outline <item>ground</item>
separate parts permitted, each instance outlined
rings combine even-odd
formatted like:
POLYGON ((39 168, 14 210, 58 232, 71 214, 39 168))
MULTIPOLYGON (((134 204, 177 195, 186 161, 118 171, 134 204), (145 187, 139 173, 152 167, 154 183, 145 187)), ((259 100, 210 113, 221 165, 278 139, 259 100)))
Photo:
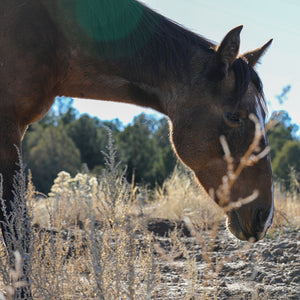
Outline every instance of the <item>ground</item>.
POLYGON ((300 299, 300 232, 296 229, 284 228, 274 231, 262 240, 253 244, 241 242, 231 236, 222 225, 218 230, 215 242, 209 238, 210 232, 201 232, 201 237, 185 235, 179 238, 181 244, 174 252, 174 236, 172 241, 170 237, 156 236, 157 252, 162 276, 160 285, 163 292, 161 296, 159 291, 153 296, 156 299, 263 299, 300 299), (167 289, 167 298, 165 294, 167 289))

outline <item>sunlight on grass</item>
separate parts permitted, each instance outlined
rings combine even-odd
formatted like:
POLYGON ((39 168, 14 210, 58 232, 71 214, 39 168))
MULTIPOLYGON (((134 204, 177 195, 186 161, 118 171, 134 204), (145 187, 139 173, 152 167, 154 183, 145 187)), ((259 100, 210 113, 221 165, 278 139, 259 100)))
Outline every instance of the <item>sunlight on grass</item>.
MULTIPOLYGON (((34 299, 173 299, 175 294, 181 299, 217 299, 224 282, 221 273, 232 265, 240 266, 242 271, 246 264, 252 264, 248 253, 254 244, 241 242, 230 237, 224 226, 224 211, 216 205, 198 185, 192 173, 182 165, 177 165, 170 177, 166 179, 163 185, 152 190, 126 182, 124 171, 119 169, 112 138, 110 134, 110 141, 105 153, 106 167, 102 174, 97 177, 79 173, 73 178, 65 171, 58 173, 48 197, 36 194, 29 178, 27 192, 24 194, 24 179, 21 175, 21 191, 27 200, 32 223, 29 275, 34 299), (189 233, 186 237, 180 230, 172 230, 164 236, 156 236, 147 230, 149 221, 155 219, 162 219, 183 221, 189 233), (219 236, 228 235, 228 245, 236 252, 221 252, 226 246, 219 236), (172 277, 176 269, 180 274, 176 277, 172 277), (191 251, 191 244, 196 251, 191 251), (199 268, 199 261, 203 267, 199 268)), ((275 214, 273 226, 265 239, 273 239, 289 230, 299 230, 300 201, 297 189, 282 193, 275 185, 275 214)), ((0 247, 0 299, 10 299, 19 283, 26 284, 22 281, 12 280, 7 254, 3 242, 0 247)), ((245 297, 251 296, 251 299, 259 299, 257 288, 246 286, 245 297)), ((263 263, 263 258, 259 256, 255 261, 263 263)), ((21 270, 20 265, 16 265, 16 270, 21 270)), ((256 276, 255 265, 252 276, 256 276)), ((232 289, 237 287, 228 285, 232 289)))

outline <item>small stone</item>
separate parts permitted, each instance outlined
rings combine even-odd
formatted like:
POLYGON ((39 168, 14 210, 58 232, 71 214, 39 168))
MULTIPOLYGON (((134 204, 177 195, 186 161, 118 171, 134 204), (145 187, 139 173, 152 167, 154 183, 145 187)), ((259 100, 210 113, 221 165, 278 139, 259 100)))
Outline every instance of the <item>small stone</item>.
POLYGON ((300 276, 300 269, 295 269, 297 270, 293 270, 289 272, 289 276, 293 277, 298 276, 300 276))
POLYGON ((300 275, 295 277, 290 281, 293 283, 300 283, 300 275))
POLYGON ((278 256, 283 255, 283 249, 278 248, 272 251, 272 255, 274 255, 278 256))
POLYGON ((272 278, 270 282, 270 284, 284 283, 283 282, 282 277, 281 276, 277 276, 277 277, 272 278))

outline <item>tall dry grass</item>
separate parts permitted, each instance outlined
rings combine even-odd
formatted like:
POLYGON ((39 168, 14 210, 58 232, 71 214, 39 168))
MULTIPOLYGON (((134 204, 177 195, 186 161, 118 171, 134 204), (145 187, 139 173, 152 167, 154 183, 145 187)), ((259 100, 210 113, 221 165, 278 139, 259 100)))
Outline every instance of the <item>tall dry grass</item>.
POLYGON ((34 251, 34 261, 38 263, 33 267, 38 273, 33 272, 32 276, 33 280, 32 289, 38 299, 150 299, 158 284, 160 278, 156 260, 154 258, 152 240, 152 235, 145 230, 143 218, 133 220, 130 213, 130 208, 135 201, 136 189, 125 180, 124 172, 118 170, 118 164, 115 160, 116 151, 113 147, 113 141, 110 133, 106 155, 106 168, 103 174, 97 179, 86 174, 78 174, 74 179, 64 172, 59 174, 47 199, 41 199, 34 208, 35 222, 39 223, 42 229, 46 225, 51 226, 51 230, 37 230, 34 251))
POLYGON ((170 219, 181 220, 188 216, 194 223, 202 224, 207 227, 212 225, 211 222, 223 219, 223 212, 210 198, 201 186, 196 181, 191 171, 181 164, 178 164, 169 178, 166 179, 161 187, 157 187, 152 193, 153 201, 148 205, 152 209, 150 215, 152 217, 158 217, 170 219))
MULTIPOLYGON (((123 171, 119 170, 112 138, 110 134, 108 146, 105 153, 106 167, 102 175, 97 178, 86 174, 78 174, 73 178, 66 172, 59 173, 48 196, 44 197, 35 193, 30 180, 26 189, 23 170, 17 178, 16 189, 21 202, 27 200, 32 227, 30 238, 30 251, 27 264, 33 299, 167 299, 170 287, 162 279, 162 273, 166 263, 172 264, 177 257, 185 257, 182 267, 182 273, 176 284, 185 286, 184 299, 211 299, 211 290, 216 296, 220 282, 219 273, 225 263, 233 258, 227 257, 216 260, 211 254, 218 234, 217 226, 224 221, 224 214, 196 183, 191 172, 182 166, 177 166, 172 174, 162 186, 150 191, 127 182, 123 171), (171 233, 168 247, 163 247, 160 241, 147 231, 147 220, 154 217, 170 219, 184 220, 194 239, 201 249, 201 254, 206 266, 200 273, 197 265, 197 257, 191 253, 186 242, 177 231, 171 233)), ((267 238, 284 231, 286 226, 300 228, 300 199, 297 189, 284 193, 275 188, 275 212, 274 225, 268 234, 267 238)), ((0 247, 0 299, 17 299, 15 292, 20 285, 26 284, 19 275, 22 269, 22 259, 17 260, 15 269, 11 270, 6 249, 2 240, 0 247)))
MULTIPOLYGON (((162 186, 157 188, 154 192, 154 201, 149 205, 152 210, 151 216, 157 216, 163 218, 182 220, 186 217, 189 217, 193 223, 199 224, 203 224, 204 228, 211 228, 211 225, 225 220, 224 210, 217 206, 198 184, 195 179, 193 174, 183 166, 177 166, 169 178, 166 179, 162 186)), ((284 230, 284 226, 291 227, 300 227, 300 194, 296 189, 287 191, 282 190, 279 185, 275 182, 274 191, 275 214, 272 226, 269 231, 284 230)))

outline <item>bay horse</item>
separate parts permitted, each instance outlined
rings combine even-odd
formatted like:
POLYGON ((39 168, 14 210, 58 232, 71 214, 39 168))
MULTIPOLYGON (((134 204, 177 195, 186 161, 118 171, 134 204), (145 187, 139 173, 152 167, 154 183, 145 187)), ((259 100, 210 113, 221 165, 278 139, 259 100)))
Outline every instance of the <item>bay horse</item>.
MULTIPOLYGON (((14 201, 13 178, 17 168, 18 155, 15 146, 21 149, 21 141, 28 125, 41 119, 51 107, 57 95, 122 102, 152 108, 168 116, 171 124, 170 136, 176 153, 183 163, 192 169, 201 185, 208 191, 219 187, 227 170, 224 153, 219 141, 221 134, 226 138, 236 165, 250 145, 254 135, 254 125, 248 116, 253 113, 260 122, 261 128, 265 127, 265 105, 261 81, 253 68, 270 45, 272 40, 261 47, 239 56, 241 26, 232 29, 218 45, 184 28, 135 0, 0 0, 0 171, 3 176, 3 197, 5 205, 0 214, 0 220, 4 222, 4 214, 10 216, 14 201)), ((249 195, 256 189, 260 194, 254 201, 228 212, 229 228, 236 237, 242 240, 259 240, 264 236, 272 221, 273 209, 272 174, 268 154, 253 166, 243 170, 231 190, 230 201, 234 202, 249 195)), ((1 222, 4 240, 15 233, 1 222)), ((265 131, 259 147, 264 148, 268 145, 265 131)))

